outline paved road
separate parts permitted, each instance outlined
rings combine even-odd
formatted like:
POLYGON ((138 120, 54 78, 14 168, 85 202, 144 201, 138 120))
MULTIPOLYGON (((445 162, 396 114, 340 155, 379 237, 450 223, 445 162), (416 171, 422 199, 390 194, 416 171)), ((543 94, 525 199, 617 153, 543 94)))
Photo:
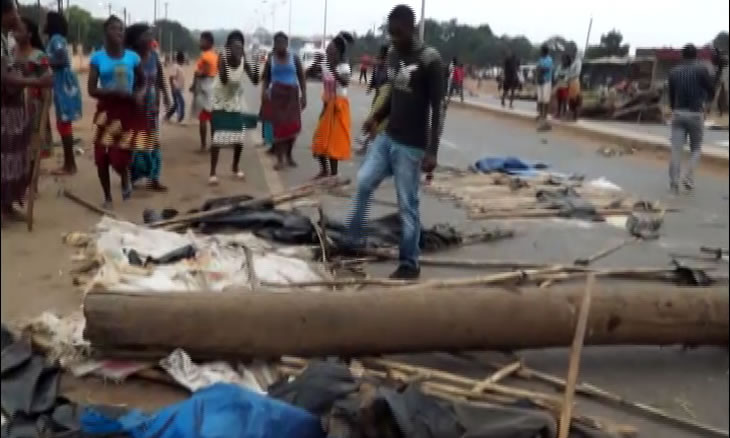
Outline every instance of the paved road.
MULTIPOLYGON (((667 217, 664 237, 659 243, 636 245, 604 260, 601 265, 662 265, 668 263, 667 251, 696 252, 699 245, 728 243, 728 178, 700 174, 697 195, 673 199, 668 196, 665 164, 633 158, 606 158, 596 153, 597 145, 589 145, 556 133, 538 135, 524 123, 492 118, 482 113, 455 108, 449 110, 439 159, 442 164, 464 167, 484 156, 513 155, 534 162, 546 162, 559 171, 583 173, 590 177, 606 177, 630 191, 653 199, 662 199, 682 208, 682 212, 667 217)), ((728 357, 726 352, 709 348, 686 353, 676 348, 587 348, 582 378, 610 388, 632 399, 660 406, 679 415, 688 416, 684 401, 688 401, 698 418, 713 425, 728 428, 727 381, 728 357)), ((444 222, 466 227, 499 226, 518 228, 519 238, 491 245, 466 247, 450 252, 456 257, 513 259, 517 258, 546 261, 569 260, 592 253, 605 246, 607 241, 617 241, 626 237, 624 230, 606 224, 598 225, 559 220, 483 222, 474 223, 466 220, 464 213, 450 204, 425 196, 422 200, 422 218, 426 225, 444 222)), ((304 130, 297 144, 296 155, 300 167, 280 174, 284 185, 291 186, 315 175, 317 168, 308 147, 321 105, 318 101, 319 84, 309 84, 309 107, 303 115, 304 130)), ((596 405, 583 405, 587 412, 605 416, 639 426, 643 436, 684 437, 692 435, 642 419, 606 410, 596 405)), ((564 373, 568 357, 564 349, 528 352, 529 361, 540 367, 560 374, 564 373)), ((352 87, 350 94, 353 126, 359 126, 366 116, 371 99, 360 88, 352 87)), ((349 209, 349 200, 330 198, 324 203, 327 214, 344 219, 349 209)), ((424 276, 430 278, 476 274, 472 272, 430 268, 424 270, 424 276)), ((391 182, 385 182, 375 196, 381 199, 395 201, 391 182)), ((343 174, 354 178, 360 158, 341 165, 343 174)), ((393 263, 369 267, 372 275, 387 275, 394 267, 393 263)), ((393 210, 375 206, 372 214, 376 216, 393 210)))
MULTIPOLYGON (((668 137, 668 126, 658 123, 644 123, 640 124, 627 122, 601 121, 599 123, 615 128, 622 129, 641 134, 646 134, 659 137, 668 137)), ((729 130, 707 130, 705 134, 705 141, 707 145, 728 148, 730 136, 729 130)), ((478 97, 471 97, 467 99, 490 104, 500 104, 499 97, 492 95, 482 95, 478 97)), ((531 111, 535 111, 535 102, 528 101, 516 100, 514 103, 515 108, 520 110, 531 111)), ((594 123, 599 121, 591 120, 594 123)))

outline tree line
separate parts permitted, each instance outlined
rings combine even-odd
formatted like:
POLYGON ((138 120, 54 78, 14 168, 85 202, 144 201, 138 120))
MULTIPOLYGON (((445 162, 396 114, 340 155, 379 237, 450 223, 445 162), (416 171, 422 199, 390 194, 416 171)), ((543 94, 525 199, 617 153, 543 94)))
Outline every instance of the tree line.
MULTIPOLYGON (((445 60, 456 58, 462 63, 477 67, 500 66, 508 50, 524 63, 534 62, 538 57, 541 44, 548 44, 556 58, 563 53, 576 55, 578 47, 576 42, 557 35, 541 42, 530 41, 526 36, 496 35, 488 24, 473 26, 461 23, 454 19, 443 21, 427 19, 425 25, 425 35, 426 43, 438 49, 445 60)), ((86 9, 73 5, 66 12, 69 25, 68 42, 87 53, 103 45, 103 23, 105 19, 92 16, 86 9)), ((154 24, 162 51, 181 51, 193 57, 199 53, 198 38, 200 32, 191 30, 175 20, 159 20, 154 24)), ((622 34, 615 29, 601 36, 599 44, 586 48, 585 59, 591 59, 608 56, 627 56, 631 47, 624 43, 622 34)), ((375 55, 386 40, 386 26, 382 25, 377 31, 370 31, 363 35, 357 35, 349 54, 355 63, 362 54, 375 55)), ((46 9, 37 10, 37 6, 21 5, 20 14, 36 20, 45 16, 46 9)), ((718 33, 711 44, 728 53, 728 32, 718 33)), ((263 29, 257 29, 252 33, 265 44, 270 44, 270 33, 263 29)), ((212 32, 222 44, 229 30, 219 29, 212 32)), ((292 49, 296 50, 303 45, 303 39, 291 36, 292 49)))

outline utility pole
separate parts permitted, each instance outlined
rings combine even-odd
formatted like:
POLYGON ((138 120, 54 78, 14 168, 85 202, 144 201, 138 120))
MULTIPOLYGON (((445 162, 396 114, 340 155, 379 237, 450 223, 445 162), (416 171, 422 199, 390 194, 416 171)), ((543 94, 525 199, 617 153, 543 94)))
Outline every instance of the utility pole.
POLYGON ((419 24, 419 36, 422 42, 425 42, 425 0, 421 0, 421 20, 419 24))
POLYGON ((592 29, 593 17, 591 17, 589 23, 586 39, 584 49, 584 56, 587 51, 590 37, 591 31, 592 29))
POLYGON ((127 8, 125 6, 123 9, 123 22, 125 27, 127 26, 128 22, 127 8))
POLYGON ((288 27, 288 33, 290 38, 291 38, 292 26, 292 6, 293 0, 289 0, 289 8, 288 27))
POLYGON ((327 16, 328 0, 324 0, 324 20, 323 31, 322 46, 322 50, 325 50, 327 27, 327 16))
POLYGON ((111 16, 112 14, 112 3, 110 3, 112 2, 108 3, 108 15, 111 16))

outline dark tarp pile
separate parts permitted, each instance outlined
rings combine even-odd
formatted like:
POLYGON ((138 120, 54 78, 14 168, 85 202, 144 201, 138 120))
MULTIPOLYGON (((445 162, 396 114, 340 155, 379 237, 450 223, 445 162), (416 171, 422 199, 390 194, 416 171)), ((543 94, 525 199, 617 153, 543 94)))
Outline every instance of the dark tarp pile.
MULTIPOLYGON (((17 339, 2 325, 2 339, 0 391, 3 415, 9 420, 2 426, 1 438, 28 438, 56 436, 79 436, 82 408, 60 396, 59 389, 61 370, 56 364, 49 364, 45 356, 34 351, 29 341, 25 339, 17 339)), ((108 408, 99 407, 102 411, 108 408)))
MULTIPOLYGON (((554 438, 557 428, 554 418, 525 399, 513 405, 479 404, 450 402, 425 394, 416 383, 397 389, 371 378, 356 379, 342 363, 312 361, 294 380, 272 385, 269 389, 270 396, 281 399, 321 417, 329 438, 554 438)), ((576 425, 570 433, 572 438, 608 438, 610 435, 576 425)))
MULTIPOLYGON (((196 224, 203 233, 210 234, 219 232, 226 229, 249 230, 259 237, 279 243, 301 245, 319 245, 319 239, 310 218, 296 211, 287 211, 273 208, 271 204, 255 208, 236 208, 231 211, 202 219, 196 224)), ((399 246, 401 226, 397 212, 369 222, 368 229, 368 246, 376 248, 399 246)), ((460 244, 464 238, 459 231, 448 225, 437 225, 427 229, 422 229, 421 248, 425 251, 433 251, 460 244)), ((330 218, 325 218, 327 237, 333 241, 335 247, 341 247, 345 242, 345 224, 330 218)), ((253 199, 247 196, 210 199, 203 205, 201 212, 253 199)), ((162 214, 147 209, 144 214, 145 222, 149 223, 164 218, 175 217, 171 209, 165 209, 162 214)))

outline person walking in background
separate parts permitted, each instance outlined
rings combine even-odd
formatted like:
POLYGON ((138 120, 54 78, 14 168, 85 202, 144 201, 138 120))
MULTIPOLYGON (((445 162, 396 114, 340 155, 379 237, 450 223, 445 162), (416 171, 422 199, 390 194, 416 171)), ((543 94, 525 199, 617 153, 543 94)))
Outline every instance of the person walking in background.
POLYGON ((246 60, 244 50, 245 39, 240 31, 234 30, 227 37, 224 51, 218 60, 218 74, 214 80, 211 126, 213 133, 213 138, 210 153, 210 168, 209 185, 218 185, 216 170, 221 147, 233 148, 232 172, 235 178, 243 181, 245 174, 239 169, 240 159, 245 140, 246 124, 245 115, 247 108, 244 94, 244 82, 246 75, 256 86, 259 77, 246 60))
POLYGON ((170 108, 170 100, 165 83, 163 70, 159 56, 153 45, 152 30, 148 25, 140 23, 126 28, 125 43, 126 48, 134 51, 140 57, 144 84, 144 96, 143 111, 146 123, 143 131, 144 135, 137 140, 132 146, 131 179, 132 184, 143 178, 147 179, 148 189, 154 191, 165 192, 169 189, 160 182, 162 163, 160 137, 160 100, 164 102, 165 108, 170 108))
POLYGON ((94 155, 98 176, 104 195, 104 208, 112 208, 111 184, 109 168, 114 169, 121 177, 122 199, 126 201, 131 195, 131 188, 129 170, 131 162, 131 148, 140 143, 144 144, 148 140, 144 132, 147 127, 147 120, 143 111, 145 88, 145 75, 142 69, 140 56, 134 51, 124 48, 124 23, 113 14, 103 24, 105 36, 104 48, 94 53, 91 58, 88 82, 88 92, 91 97, 97 99, 97 108, 94 118, 94 155))
POLYGON ((367 76, 369 68, 370 70, 371 60, 368 55, 363 55, 360 60, 360 64, 359 79, 358 81, 361 85, 364 81, 367 85, 368 81, 368 77, 367 76))
POLYGON ((671 70, 669 74, 668 85, 669 101, 672 112, 671 129, 671 142, 672 148, 669 169, 670 188, 673 193, 678 194, 680 183, 689 191, 694 190, 694 171, 701 157, 701 150, 704 132, 704 119, 705 105, 713 99, 715 90, 713 79, 707 67, 697 60, 697 48, 693 45, 688 43, 682 50, 683 62, 671 70), (682 152, 687 139, 689 137, 690 158, 685 175, 681 177, 681 170, 682 152))
POLYGON ((172 100, 172 104, 167 112, 165 118, 168 122, 177 112, 178 116, 178 123, 182 123, 185 115, 185 101, 183 93, 185 85, 185 78, 183 68, 182 68, 186 61, 184 53, 180 51, 177 51, 175 61, 170 69, 169 78, 172 100))
POLYGON ((464 88, 465 70, 463 64, 459 62, 455 57, 454 59, 454 66, 452 74, 452 82, 451 91, 450 95, 456 94, 460 96, 460 100, 463 104, 464 100, 464 88))
POLYGON ((76 75, 71 68, 71 61, 69 56, 67 39, 68 25, 64 15, 57 12, 48 12, 44 32, 49 38, 47 45, 46 52, 53 74, 53 99, 56 118, 56 127, 60 137, 63 149, 63 166, 52 173, 56 175, 71 175, 76 173, 77 169, 74 152, 73 123, 79 120, 82 116, 82 99, 80 86, 76 75))
POLYGON ((14 204, 23 204, 30 179, 30 165, 29 150, 32 128, 24 97, 25 88, 51 88, 54 79, 49 75, 44 75, 38 78, 24 77, 19 71, 11 48, 15 43, 11 34, 20 24, 16 0, 2 0, 2 24, 1 91, 1 111, 0 118, 1 130, 0 153, 0 209, 3 224, 7 220, 22 220, 24 216, 15 210, 14 204))
POLYGON ((306 85, 303 68, 299 59, 289 49, 289 38, 284 32, 278 32, 274 37, 274 48, 264 66, 262 92, 262 113, 272 126, 272 147, 277 160, 274 170, 280 170, 287 166, 296 167, 296 163, 293 158, 293 146, 301 130, 301 113, 307 104, 306 85))
POLYGON ((214 49, 214 38, 211 32, 206 31, 201 33, 200 40, 200 44, 201 54, 197 62, 194 80, 190 90, 194 93, 192 112, 199 121, 199 131, 201 148, 200 151, 205 152, 207 148, 208 129, 211 119, 213 96, 213 84, 218 72, 218 56, 214 49))
MULTIPOLYGON (((375 62, 370 82, 365 94, 370 94, 373 90, 375 93, 371 105, 371 109, 368 117, 370 117, 382 108, 390 100, 390 87, 388 83, 386 60, 389 48, 389 45, 383 45, 375 62)), ((366 134, 360 141, 363 146, 355 152, 359 155, 364 155, 371 140, 370 136, 366 134)), ((376 134, 384 131, 387 126, 387 118, 380 123, 376 130, 376 134)))
POLYGON ((440 55, 434 48, 425 46, 417 36, 415 14, 409 6, 399 5, 392 9, 388 17, 388 29, 393 49, 389 52, 387 63, 391 88, 389 102, 365 121, 363 130, 373 135, 382 121, 388 119, 387 130, 375 138, 357 175, 357 188, 353 201, 354 205, 347 231, 349 244, 354 252, 366 245, 367 237, 366 233, 367 217, 373 193, 386 177, 394 176, 402 232, 400 241, 399 266, 390 278, 403 279, 414 279, 420 276, 420 249, 421 227, 419 208, 419 188, 422 171, 428 173, 435 169, 443 122, 444 102, 444 70, 440 55))
MULTIPOLYGON (((39 79, 52 75, 37 25, 30 19, 23 17, 13 33, 16 42, 15 61, 24 77, 39 79)), ((51 155, 52 139, 50 122, 46 114, 45 123, 41 125, 43 117, 44 105, 44 94, 51 91, 44 87, 32 87, 27 89, 26 98, 26 106, 31 123, 32 134, 46 141, 40 145, 40 157, 45 158, 51 155)))
POLYGON ((502 91, 501 104, 503 108, 507 97, 509 94, 509 108, 512 109, 516 90, 519 86, 518 69, 519 71, 519 62, 516 56, 512 52, 508 50, 503 63, 502 81, 501 85, 502 91))
POLYGON ((580 79, 582 67, 581 54, 577 52, 566 73, 566 79, 568 86, 568 107, 573 121, 577 120, 578 118, 582 102, 581 87, 580 79))
POLYGON ((341 32, 329 43, 326 49, 326 58, 322 67, 323 87, 322 101, 324 106, 313 137, 312 150, 314 156, 320 163, 320 173, 314 178, 321 178, 338 175, 338 162, 350 159, 351 155, 351 125, 349 101, 347 97, 347 91, 351 76, 351 69, 345 56, 348 44, 352 44, 353 38, 348 32, 341 32))
POLYGON ((548 45, 543 45, 540 50, 540 57, 537 66, 537 98, 539 130, 548 130, 550 126, 547 121, 549 110, 552 91, 553 69, 553 60, 550 55, 550 51, 548 45))
POLYGON ((555 116, 558 120, 567 114, 568 106, 568 99, 569 89, 567 77, 568 71, 572 63, 572 59, 568 53, 564 53, 561 59, 561 63, 556 70, 554 77, 555 78, 556 92, 556 111, 555 116))

